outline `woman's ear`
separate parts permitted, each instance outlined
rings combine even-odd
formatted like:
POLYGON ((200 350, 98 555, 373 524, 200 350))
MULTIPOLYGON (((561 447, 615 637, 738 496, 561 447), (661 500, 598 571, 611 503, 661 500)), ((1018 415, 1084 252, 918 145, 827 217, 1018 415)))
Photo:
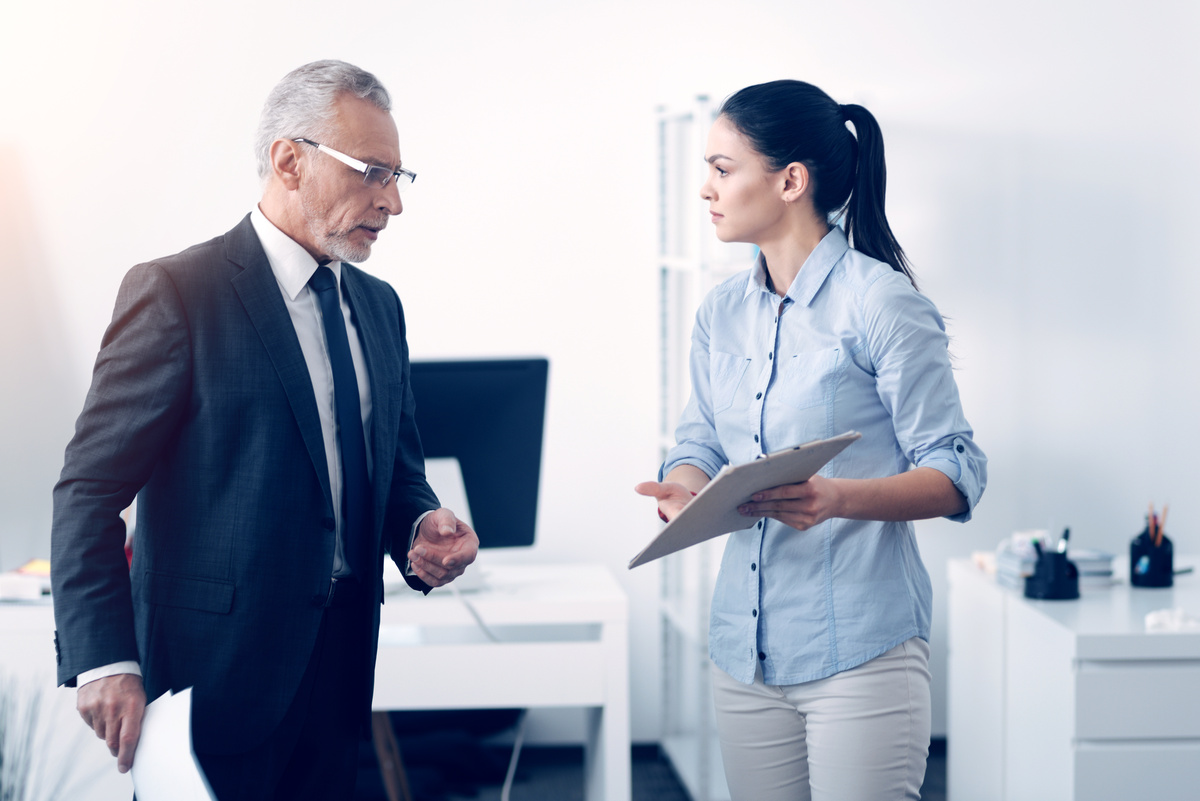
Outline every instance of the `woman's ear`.
POLYGON ((781 195, 783 200, 788 204, 794 202, 808 193, 811 184, 808 168, 802 162, 791 162, 781 172, 783 179, 783 183, 781 195))

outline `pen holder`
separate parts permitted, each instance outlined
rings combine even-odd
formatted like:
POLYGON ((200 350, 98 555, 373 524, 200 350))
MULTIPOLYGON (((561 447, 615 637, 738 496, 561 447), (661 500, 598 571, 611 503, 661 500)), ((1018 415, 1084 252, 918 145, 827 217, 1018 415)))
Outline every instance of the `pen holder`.
POLYGON ((1079 598, 1078 570, 1075 564, 1068 559, 1065 553, 1045 551, 1037 558, 1033 575, 1025 578, 1024 596, 1028 598, 1047 600, 1067 600, 1079 598))
POLYGON ((1148 587, 1171 587, 1173 583, 1173 548, 1171 540, 1164 534, 1161 538, 1161 542, 1156 546, 1148 531, 1144 531, 1133 539, 1130 546, 1130 582, 1133 586, 1148 587))

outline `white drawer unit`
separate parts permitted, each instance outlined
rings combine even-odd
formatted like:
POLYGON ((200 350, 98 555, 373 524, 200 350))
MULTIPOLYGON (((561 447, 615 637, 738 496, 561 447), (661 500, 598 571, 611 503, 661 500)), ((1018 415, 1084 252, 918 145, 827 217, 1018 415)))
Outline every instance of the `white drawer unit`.
MULTIPOLYGON (((1176 577, 1176 586, 1168 589, 1131 588, 1126 582, 1103 588, 1085 587, 1078 601, 1037 601, 1000 586, 966 560, 951 560, 949 567, 950 599, 948 746, 948 790, 951 800, 1036 801, 1040 799, 1099 801, 1135 798, 1200 799, 1200 633, 1146 633, 1144 621, 1148 611, 1179 607, 1200 616, 1200 579, 1193 574, 1176 577)), ((1195 563, 1195 559, 1177 558, 1176 565, 1195 563)), ((1117 575, 1127 575, 1127 566, 1117 564, 1117 575)))

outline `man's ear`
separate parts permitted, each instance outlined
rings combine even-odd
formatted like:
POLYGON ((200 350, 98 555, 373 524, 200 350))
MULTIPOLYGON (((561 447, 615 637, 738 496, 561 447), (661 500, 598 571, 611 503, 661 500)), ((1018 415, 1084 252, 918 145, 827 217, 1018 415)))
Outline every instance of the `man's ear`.
POLYGON ((802 162, 791 162, 782 171, 783 183, 781 196, 785 202, 791 203, 808 194, 811 184, 808 168, 802 162))
POLYGON ((299 183, 301 170, 299 149, 300 143, 285 139, 277 139, 272 144, 269 151, 272 173, 282 184, 287 190, 297 190, 299 183))

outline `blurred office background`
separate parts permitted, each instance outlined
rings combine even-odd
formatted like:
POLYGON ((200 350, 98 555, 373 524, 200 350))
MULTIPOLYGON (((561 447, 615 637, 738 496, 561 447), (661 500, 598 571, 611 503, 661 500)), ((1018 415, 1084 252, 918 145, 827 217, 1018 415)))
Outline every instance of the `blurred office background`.
MULTIPOLYGON (((404 163, 420 176, 365 267, 394 285, 405 303, 414 358, 546 355, 551 367, 538 543, 527 552, 487 554, 498 561, 602 561, 620 578, 632 600, 632 740, 652 744, 660 735, 659 571, 624 567, 659 527, 652 504, 631 491, 657 469, 656 108, 785 76, 812 81, 840 101, 865 104, 880 120, 887 145, 890 219, 925 291, 947 316, 965 409, 990 460, 990 483, 972 523, 918 523, 921 548, 936 589, 934 736, 945 736, 945 561, 995 544, 1016 529, 1072 527, 1072 543, 1120 552, 1140 527, 1148 502, 1171 503, 1169 530, 1180 553, 1200 550, 1196 405, 1200 275, 1195 266, 1200 176, 1200 4, 1179 1, 1017 0, 1002 3, 768 0, 416 2, 369 0, 347 5, 290 0, 175 5, 141 0, 9 4, 0 33, 0 335, 0 570, 49 553, 50 495, 120 279, 132 264, 181 249, 230 229, 259 198, 250 142, 262 101, 283 73, 311 59, 340 57, 377 73, 394 95, 404 163)), ((535 743, 577 742, 583 715, 535 715, 528 737, 535 743)))

